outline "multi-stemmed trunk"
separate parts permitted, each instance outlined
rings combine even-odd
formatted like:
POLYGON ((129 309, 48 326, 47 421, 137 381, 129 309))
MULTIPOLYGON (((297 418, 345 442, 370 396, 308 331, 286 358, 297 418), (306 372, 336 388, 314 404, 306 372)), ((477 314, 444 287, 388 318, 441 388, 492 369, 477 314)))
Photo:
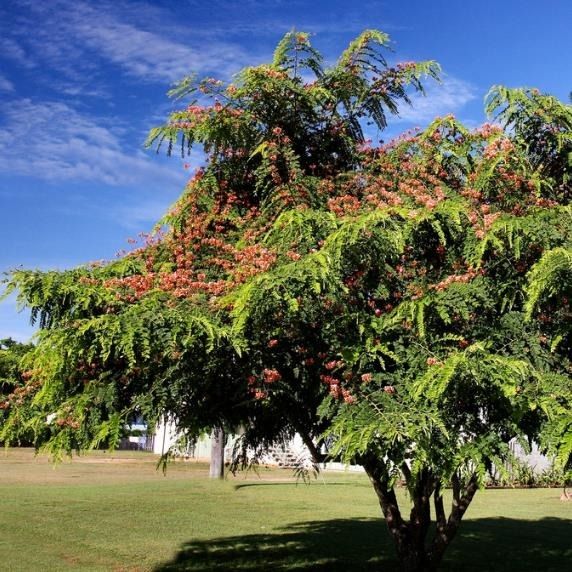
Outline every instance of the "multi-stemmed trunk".
POLYGON ((382 512, 395 545, 398 557, 405 572, 433 571, 437 569, 448 546, 456 534, 463 517, 478 488, 475 474, 463 483, 456 474, 452 479, 453 499, 450 515, 446 516, 440 481, 433 476, 429 470, 424 470, 413 478, 407 465, 402 466, 402 471, 411 493, 413 503, 409 520, 405 520, 402 516, 394 489, 389 483, 383 461, 373 458, 363 459, 364 467, 372 483, 379 500, 382 512), (428 538, 431 522, 431 499, 434 505, 436 528, 432 538, 428 538))

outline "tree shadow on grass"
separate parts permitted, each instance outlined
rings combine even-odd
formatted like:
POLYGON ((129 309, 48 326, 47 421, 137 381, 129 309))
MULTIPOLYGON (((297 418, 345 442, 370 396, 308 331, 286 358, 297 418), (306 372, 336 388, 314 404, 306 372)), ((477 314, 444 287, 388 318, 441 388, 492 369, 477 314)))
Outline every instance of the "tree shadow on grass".
POLYGON ((339 519, 326 521, 308 522, 292 524, 272 534, 257 534, 214 539, 207 541, 192 541, 185 543, 173 561, 157 567, 154 572, 181 571, 206 572, 215 571, 266 572, 274 570, 286 570, 331 572, 396 570, 395 560, 390 568, 383 564, 389 564, 393 556, 393 550, 385 531, 385 523, 380 519, 339 519))
MULTIPOLYGON (((400 570, 382 519, 338 519, 293 524, 274 534, 259 534, 219 538, 206 541, 190 541, 184 544, 173 560, 157 567, 154 572, 190 571, 195 572, 226 571, 249 572, 266 572, 270 570, 280 570, 328 572, 388 572, 400 570)), ((443 571, 484 572, 553 572, 565 570, 572 559, 572 523, 567 520, 552 518, 533 521, 497 518, 467 520, 449 549, 442 567, 443 571)))
MULTIPOLYGON (((256 482, 252 483, 236 484, 234 486, 234 490, 239 490, 244 488, 261 487, 269 487, 274 488, 279 487, 294 488, 302 486, 299 482, 280 482, 273 481, 269 482, 256 482)), ((355 487, 360 485, 354 482, 342 482, 328 481, 328 486, 346 486, 355 487)), ((368 487, 372 486, 369 483, 366 482, 361 486, 368 487)))
POLYGON ((524 520, 498 517, 472 520, 468 520, 461 525, 458 538, 453 541, 446 554, 443 570, 455 571, 532 572, 562 572, 570 569, 572 561, 572 520, 549 517, 537 520, 524 520))

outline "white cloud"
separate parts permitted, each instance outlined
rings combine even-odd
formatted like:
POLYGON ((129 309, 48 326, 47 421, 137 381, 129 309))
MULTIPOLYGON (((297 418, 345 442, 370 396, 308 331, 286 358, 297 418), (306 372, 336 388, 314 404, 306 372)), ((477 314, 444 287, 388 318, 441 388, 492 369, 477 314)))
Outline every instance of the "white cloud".
POLYGON ((413 106, 401 105, 399 117, 395 121, 419 124, 425 124, 440 116, 450 114, 458 114, 467 103, 477 98, 477 91, 475 86, 463 80, 448 76, 444 76, 441 84, 432 80, 426 81, 426 95, 415 94, 411 97, 413 106))
POLYGON ((242 50, 236 46, 218 42, 210 42, 197 49, 188 46, 137 28, 133 25, 120 23, 109 18, 103 20, 102 25, 96 26, 82 22, 74 24, 74 31, 85 41, 86 45, 98 51, 103 57, 120 66, 128 73, 143 79, 170 82, 182 78, 191 71, 206 72, 216 70, 226 75, 237 69, 238 61, 245 59, 242 50))
POLYGON ((411 106, 404 103, 399 104, 399 116, 387 115, 388 128, 381 132, 373 126, 365 126, 364 131, 365 138, 377 143, 380 139, 386 142, 401 134, 404 130, 416 127, 424 128, 437 117, 453 114, 458 118, 462 116, 462 122, 468 127, 473 127, 481 122, 463 116, 467 104, 476 99, 479 92, 475 86, 463 80, 445 74, 441 83, 431 80, 424 80, 425 94, 417 93, 410 94, 411 106))
POLYGON ((163 165, 141 150, 126 151, 119 137, 120 129, 110 127, 101 119, 82 114, 65 103, 57 102, 46 102, 36 103, 29 99, 14 100, 3 106, 0 112, 4 124, 0 131, 0 171, 32 176, 51 181, 93 181, 113 185, 153 184, 167 183, 180 185, 185 176, 171 167, 163 165))
MULTIPOLYGON (((271 36, 275 40, 294 27, 323 35, 356 34, 369 25, 367 3, 351 18, 331 18, 315 20, 302 10, 294 16, 276 15, 266 8, 283 5, 303 7, 304 1, 284 0, 245 0, 241 2, 218 0, 209 3, 188 1, 189 22, 174 19, 176 11, 158 3, 126 1, 120 3, 107 0, 52 0, 48 3, 35 0, 12 0, 20 7, 18 23, 13 29, 1 30, 6 39, 0 41, 2 55, 11 58, 20 65, 41 67, 43 71, 56 71, 74 82, 82 83, 86 78, 97 82, 109 73, 111 63, 128 75, 142 81, 169 84, 193 72, 228 77, 245 66, 269 56, 273 46, 266 43, 271 36), (193 13, 211 18, 217 10, 225 16, 211 21, 207 28, 193 23, 193 13), (254 38, 263 38, 247 51, 236 38, 254 38)), ((388 29, 402 28, 389 25, 388 29)))
POLYGON ((14 87, 13 83, 2 75, 0 73, 0 91, 9 92, 14 91, 14 87))
MULTIPOLYGON (((11 38, 7 37, 0 38, 0 52, 2 56, 11 60, 21 67, 29 69, 35 67, 35 64, 30 57, 18 42, 11 38)), ((7 29, 4 33, 8 33, 7 29)))
MULTIPOLYGON (((240 46, 220 39, 204 41, 202 30, 193 31, 192 27, 170 26, 167 20, 168 12, 162 12, 151 5, 134 4, 118 5, 106 2, 91 4, 86 2, 66 0, 53 0, 49 3, 20 0, 20 4, 27 7, 30 15, 17 38, 19 42, 24 42, 38 60, 48 62, 52 68, 78 80, 91 69, 96 70, 99 64, 92 56, 96 55, 105 61, 119 66, 125 73, 141 80, 170 83, 192 72, 229 75, 242 67, 250 59, 240 46), (34 35, 25 34, 27 27, 34 28, 34 35), (39 20, 43 21, 40 28, 33 24, 39 20)), ((24 58, 26 52, 13 40, 10 39, 13 57, 24 58)))
POLYGON ((74 84, 70 84, 65 82, 60 83, 55 85, 59 91, 61 93, 74 98, 85 98, 89 97, 109 101, 111 100, 111 95, 103 87, 91 87, 88 85, 82 85, 78 83, 74 84))

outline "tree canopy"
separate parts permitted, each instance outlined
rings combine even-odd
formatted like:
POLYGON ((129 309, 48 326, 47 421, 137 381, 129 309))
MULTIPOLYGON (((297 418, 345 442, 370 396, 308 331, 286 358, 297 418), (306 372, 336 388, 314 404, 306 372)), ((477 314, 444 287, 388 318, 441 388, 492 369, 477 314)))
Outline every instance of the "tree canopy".
POLYGON ((3 396, 5 415, 0 440, 15 440, 22 431, 33 431, 54 455, 117 442, 122 426, 136 413, 153 422, 166 415, 190 436, 215 425, 242 431, 235 462, 249 462, 270 445, 300 434, 317 463, 331 457, 365 466, 406 569, 430 569, 438 564, 474 494, 493 468, 502 471, 511 439, 535 440, 568 469, 572 451, 570 344, 572 107, 534 90, 493 87, 485 103, 497 122, 471 130, 450 116, 436 119, 426 130, 407 133, 386 144, 373 145, 366 134, 381 131, 425 80, 439 77, 435 62, 389 64, 384 56, 388 36, 368 30, 353 41, 334 66, 325 69, 307 34, 291 32, 279 43, 271 64, 247 68, 232 81, 184 79, 170 95, 192 101, 150 134, 148 144, 188 153, 199 144, 207 154, 206 165, 196 171, 180 199, 141 246, 118 261, 61 272, 14 271, 8 284, 41 327, 30 361, 26 392, 3 396), (403 478, 414 502, 408 520, 401 512, 393 489, 403 478), (446 516, 442 492, 445 486, 453 487, 453 504, 446 516), (437 533, 428 540, 433 501, 437 533))

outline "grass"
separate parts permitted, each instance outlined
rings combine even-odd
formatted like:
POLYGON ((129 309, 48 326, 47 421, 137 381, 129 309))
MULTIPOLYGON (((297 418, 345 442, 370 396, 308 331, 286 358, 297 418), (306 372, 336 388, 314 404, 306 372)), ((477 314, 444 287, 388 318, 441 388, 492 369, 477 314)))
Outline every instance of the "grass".
MULTIPOLYGON (((155 469, 155 456, 143 453, 92 454, 54 468, 45 457, 35 457, 29 450, 10 450, 0 455, 0 571, 64 571, 68 570, 117 571, 230 571, 261 572, 271 570, 322 571, 390 571, 396 569, 393 549, 387 537, 376 500, 367 479, 360 474, 328 473, 308 486, 294 482, 289 471, 277 469, 213 482, 207 478, 207 465, 181 462, 171 466, 165 476, 155 469)), ((572 557, 572 503, 560 502, 557 489, 495 490, 479 492, 456 539, 450 549, 442 570, 477 571, 562 571, 572 557)))

